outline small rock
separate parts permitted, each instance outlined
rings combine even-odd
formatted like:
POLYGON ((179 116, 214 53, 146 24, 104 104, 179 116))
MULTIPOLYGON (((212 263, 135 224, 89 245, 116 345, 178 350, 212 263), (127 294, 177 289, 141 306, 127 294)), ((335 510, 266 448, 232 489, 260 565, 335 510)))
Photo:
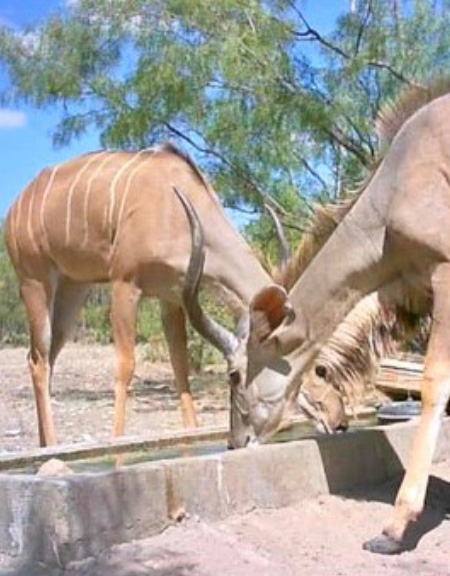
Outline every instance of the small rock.
POLYGON ((9 438, 16 437, 21 435, 21 430, 19 429, 12 429, 4 432, 4 436, 9 438))
POLYGON ((170 514, 170 518, 174 521, 179 523, 183 521, 183 520, 186 516, 186 512, 184 508, 180 507, 175 510, 173 510, 170 514))
POLYGON ((42 464, 37 472, 37 476, 59 476, 70 475, 74 473, 72 469, 64 462, 58 459, 54 458, 42 464))

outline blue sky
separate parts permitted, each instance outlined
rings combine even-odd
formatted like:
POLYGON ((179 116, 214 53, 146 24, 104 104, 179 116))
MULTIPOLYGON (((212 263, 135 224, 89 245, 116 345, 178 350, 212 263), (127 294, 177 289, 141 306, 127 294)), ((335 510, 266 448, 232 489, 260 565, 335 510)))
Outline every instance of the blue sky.
MULTIPOLYGON (((15 109, 0 109, 0 220, 5 216, 14 199, 26 186, 39 171, 46 166, 58 163, 85 152, 100 148, 98 134, 92 131, 63 149, 55 149, 52 145, 51 134, 58 121, 59 115, 57 110, 36 110, 28 106, 22 106, 15 109)), ((77 0, 0 0, 0 25, 6 25, 18 31, 44 19, 57 10, 64 9, 77 0)), ((299 0, 307 15, 311 25, 316 27, 322 32, 330 30, 333 26, 337 15, 349 7, 350 0, 299 0)), ((7 80, 5 73, 0 64, 0 85, 4 85, 7 80)))

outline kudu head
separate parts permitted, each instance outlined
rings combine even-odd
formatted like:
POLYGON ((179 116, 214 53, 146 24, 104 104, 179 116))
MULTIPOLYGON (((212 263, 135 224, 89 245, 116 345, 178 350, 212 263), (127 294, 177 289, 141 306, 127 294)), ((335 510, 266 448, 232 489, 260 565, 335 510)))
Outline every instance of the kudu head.
POLYGON ((234 409, 240 412, 240 419, 234 416, 238 426, 230 432, 230 441, 234 448, 245 446, 248 442, 259 443, 276 432, 286 408, 293 400, 304 414, 313 421, 319 433, 332 433, 345 430, 348 426, 342 392, 334 386, 330 379, 326 366, 313 360, 319 350, 311 347, 306 336, 301 330, 295 331, 296 316, 290 304, 286 291, 278 285, 272 285, 259 292, 254 298, 250 307, 250 329, 247 338, 241 341, 234 355, 235 360, 240 366, 240 378, 239 385, 235 387, 234 394, 240 401, 235 403, 234 409))
POLYGON ((246 342, 249 328, 248 316, 242 318, 238 325, 237 336, 207 316, 202 309, 199 302, 198 295, 205 260, 204 235, 203 230, 198 214, 187 196, 175 186, 174 190, 182 204, 187 216, 190 225, 192 246, 191 254, 186 273, 183 294, 183 304, 191 324, 197 331, 201 335, 223 354, 228 364, 228 373, 230 388, 230 447, 237 445, 245 445, 250 437, 251 427, 248 416, 242 384, 245 380, 246 357, 241 354, 245 347, 241 345, 246 342), (233 441, 234 435, 237 440, 233 441))
MULTIPOLYGON (((234 363, 238 366, 239 371, 236 383, 232 385, 232 394, 237 400, 233 405, 235 426, 231 428, 230 441, 233 447, 240 447, 251 441, 258 442, 276 431, 287 405, 295 403, 307 417, 313 420, 318 431, 328 433, 346 429, 348 424, 343 401, 343 392, 336 387, 325 365, 315 361, 310 365, 306 360, 302 345, 303 340, 302 335, 296 340, 296 344, 285 351, 280 347, 276 332, 283 331, 283 326, 293 322, 295 315, 284 288, 274 285, 264 289, 254 297, 250 307, 250 318, 249 329, 245 339, 241 340, 234 354, 234 363)), ((286 268, 291 258, 290 249, 281 223, 276 212, 270 205, 266 204, 266 209, 274 222, 280 248, 280 269, 286 268)), ((306 356, 311 356, 311 350, 306 356)))
MULTIPOLYGON (((240 322, 236 336, 210 318, 203 311, 197 298, 204 265, 205 254, 203 229, 197 213, 187 196, 180 189, 173 188, 183 206, 190 225, 192 242, 191 255, 186 274, 183 295, 184 306, 193 327, 222 353, 227 360, 231 399, 230 414, 230 430, 229 447, 234 448, 246 446, 250 442, 258 442, 276 431, 288 401, 294 398, 304 413, 315 422, 319 431, 330 432, 344 427, 346 420, 341 394, 327 381, 326 372, 319 367, 303 381, 301 375, 302 371, 296 368, 296 349, 285 355, 269 337, 282 323, 290 321, 295 315, 288 302, 286 291, 278 285, 269 286, 256 295, 251 304, 249 315, 240 322)), ((285 265, 287 258, 287 243, 283 240, 282 258, 285 265)), ((278 233, 282 229, 279 222, 277 226, 278 233)))
POLYGON ((348 426, 348 421, 346 416, 344 403, 345 391, 341 389, 337 383, 330 377, 330 372, 325 363, 318 361, 314 361, 310 369, 307 370, 302 378, 302 382, 297 399, 297 403, 304 413, 308 416, 315 422, 316 428, 319 432, 328 433, 333 433, 337 431, 345 431, 348 426))

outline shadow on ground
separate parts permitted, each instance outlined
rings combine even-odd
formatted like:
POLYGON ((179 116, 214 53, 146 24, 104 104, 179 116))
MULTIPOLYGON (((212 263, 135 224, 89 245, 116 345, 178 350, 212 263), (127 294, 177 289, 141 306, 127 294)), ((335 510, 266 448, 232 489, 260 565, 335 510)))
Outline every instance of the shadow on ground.
POLYGON ((194 564, 174 562, 167 566, 159 568, 155 567, 149 567, 148 562, 143 560, 142 562, 134 561, 133 565, 127 564, 126 568, 122 565, 115 565, 100 561, 88 562, 84 565, 76 566, 72 568, 62 569, 52 569, 40 564, 32 564, 17 566, 5 571, 0 571, 0 576, 192 576, 196 567, 194 564))
MULTIPOLYGON (((383 431, 371 429, 362 432, 365 436, 363 443, 361 433, 352 438, 326 437, 317 439, 329 487, 331 493, 356 500, 381 502, 393 505, 404 474, 404 467, 395 449, 383 431), (344 451, 353 453, 353 459, 344 468, 341 464, 344 451), (350 491, 345 486, 355 486, 350 491)), ((450 518, 450 483, 440 478, 431 476, 429 482, 424 511, 416 522, 410 525, 405 536, 404 550, 414 550, 423 536, 437 527, 445 520, 450 518)))
MULTIPOLYGON (((414 550, 425 535, 438 527, 443 521, 450 520, 450 483, 438 477, 431 476, 429 482, 424 510, 417 521, 411 524, 406 532, 404 544, 404 550, 409 551, 414 550)), ((404 475, 402 474, 382 485, 365 489, 360 488, 352 491, 342 492, 341 495, 352 499, 363 501, 374 501, 381 502, 393 505, 398 490, 404 475)))
MULTIPOLYGON (((133 382, 130 391, 130 397, 143 401, 147 400, 179 402, 178 395, 174 380, 171 378, 161 378, 157 380, 153 380, 136 378, 133 382)), ((205 374, 191 378, 191 389, 194 396, 198 401, 206 400, 212 402, 223 397, 223 387, 227 385, 223 375, 214 375, 205 374)), ((76 400, 81 400, 89 402, 93 402, 106 399, 110 400, 114 400, 114 391, 112 385, 110 389, 88 389, 76 385, 74 386, 67 386, 63 389, 58 390, 57 386, 55 386, 53 396, 55 400, 60 402, 76 400)), ((17 396, 23 398, 32 398, 32 390, 25 390, 17 396)))

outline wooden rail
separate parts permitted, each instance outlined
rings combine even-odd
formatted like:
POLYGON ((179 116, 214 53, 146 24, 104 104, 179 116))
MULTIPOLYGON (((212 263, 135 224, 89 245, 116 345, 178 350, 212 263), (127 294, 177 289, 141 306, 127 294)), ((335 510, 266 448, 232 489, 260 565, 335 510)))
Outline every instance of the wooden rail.
POLYGON ((409 396, 413 398, 420 398, 421 394, 421 383, 423 375, 423 362, 414 362, 391 358, 383 360, 377 380, 376 387, 387 395, 396 399, 401 399, 409 396))

